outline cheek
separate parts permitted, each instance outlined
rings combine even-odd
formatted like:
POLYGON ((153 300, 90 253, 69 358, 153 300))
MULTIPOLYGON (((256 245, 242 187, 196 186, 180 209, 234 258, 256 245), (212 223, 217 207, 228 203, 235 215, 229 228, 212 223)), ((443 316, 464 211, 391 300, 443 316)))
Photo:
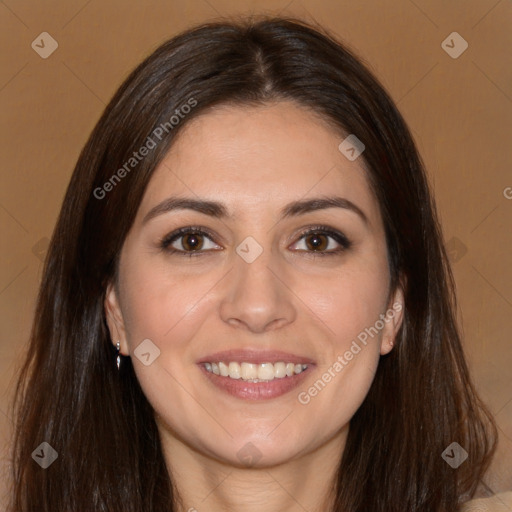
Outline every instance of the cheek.
POLYGON ((380 314, 385 312, 388 287, 388 274, 378 266, 372 267, 355 267, 331 274, 328 278, 308 283, 301 289, 300 296, 306 298, 308 306, 326 326, 333 344, 342 349, 348 343, 366 329, 374 325, 380 314))
POLYGON ((309 387, 299 390, 298 401, 304 409, 305 421, 311 417, 321 419, 313 428, 318 429, 317 436, 328 436, 335 433, 340 426, 347 424, 365 399, 372 383, 379 363, 381 332, 372 330, 378 320, 380 314, 384 312, 387 287, 387 279, 376 279, 374 274, 366 272, 352 272, 328 281, 323 291, 311 290, 309 306, 328 329, 321 348, 321 362, 318 366, 316 378, 307 383, 309 387))
POLYGON ((373 381, 380 357, 380 342, 382 335, 380 315, 385 312, 389 280, 387 261, 376 258, 361 259, 324 279, 311 282, 302 288, 299 296, 307 298, 309 308, 327 329, 321 350, 322 360, 318 367, 318 376, 303 393, 299 400, 313 416, 322 417, 325 411, 329 411, 329 421, 332 428, 348 421, 363 401, 373 381))
MULTIPOLYGON (((201 416, 201 412, 196 409, 200 397, 191 400, 194 386, 191 371, 195 365, 194 339, 201 331, 209 306, 207 294, 216 281, 206 275, 182 276, 159 265, 137 264, 125 265, 123 311, 129 348, 137 378, 148 399, 156 411, 164 417, 169 411, 169 404, 172 404, 176 417, 180 418, 201 416), (148 366, 139 363, 134 352, 143 339, 149 339, 161 350, 156 360, 148 366)), ((167 421, 172 422, 172 418, 167 417, 167 421)))
POLYGON ((123 311, 129 347, 131 353, 143 339, 150 338, 161 350, 161 363, 165 362, 167 368, 179 371, 179 365, 191 363, 186 357, 191 357, 188 350, 191 341, 201 328, 210 305, 209 292, 221 276, 210 274, 184 275, 175 269, 159 263, 151 264, 132 262, 126 263, 124 275, 124 292, 123 311))

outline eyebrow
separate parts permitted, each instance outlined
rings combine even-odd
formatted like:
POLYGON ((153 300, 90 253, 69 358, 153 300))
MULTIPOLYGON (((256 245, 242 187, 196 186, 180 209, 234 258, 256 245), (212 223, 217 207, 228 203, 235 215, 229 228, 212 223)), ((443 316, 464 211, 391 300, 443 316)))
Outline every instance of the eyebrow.
MULTIPOLYGON (((233 217, 223 203, 214 201, 182 197, 169 197, 151 209, 145 216, 143 220, 143 224, 160 215, 176 210, 191 210, 220 219, 232 219, 233 217)), ((295 217, 311 212, 331 208, 339 208, 348 210, 358 215, 363 222, 367 225, 369 224, 368 218, 362 210, 352 202, 347 199, 337 196, 311 198, 303 200, 293 201, 280 210, 280 219, 295 217)))

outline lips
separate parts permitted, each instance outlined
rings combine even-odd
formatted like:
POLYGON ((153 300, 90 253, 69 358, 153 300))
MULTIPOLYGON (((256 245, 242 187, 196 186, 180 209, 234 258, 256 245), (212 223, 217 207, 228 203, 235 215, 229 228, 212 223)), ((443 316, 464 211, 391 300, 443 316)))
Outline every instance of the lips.
POLYGON ((282 351, 274 350, 234 349, 230 350, 213 353, 206 356, 197 361, 198 364, 210 363, 220 361, 236 362, 240 364, 244 362, 255 364, 272 363, 283 361, 298 364, 304 364, 311 365, 315 362, 310 358, 282 351))
POLYGON ((285 394, 297 387, 306 379, 315 363, 311 358, 286 352, 274 350, 270 351, 266 350, 239 349, 212 353, 197 361, 198 366, 202 373, 215 388, 239 399, 248 400, 261 400, 275 398, 285 394), (244 372, 254 372, 258 366, 258 374, 244 374, 244 372), (288 371, 283 373, 284 368, 288 371))

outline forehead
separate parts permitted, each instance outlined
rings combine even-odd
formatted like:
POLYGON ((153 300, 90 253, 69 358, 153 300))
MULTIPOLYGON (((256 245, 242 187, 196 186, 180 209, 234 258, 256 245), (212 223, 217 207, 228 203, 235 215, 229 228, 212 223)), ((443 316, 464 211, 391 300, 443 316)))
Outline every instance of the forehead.
POLYGON ((290 201, 312 197, 338 195, 356 203, 366 214, 372 225, 380 220, 377 202, 369 187, 362 157, 350 162, 339 150, 338 146, 344 137, 312 112, 292 102, 283 102, 259 106, 221 106, 202 114, 185 125, 166 156, 152 176, 140 208, 140 214, 144 215, 155 204, 170 196, 196 197, 224 202, 233 216, 242 219, 256 210, 274 212, 290 201))

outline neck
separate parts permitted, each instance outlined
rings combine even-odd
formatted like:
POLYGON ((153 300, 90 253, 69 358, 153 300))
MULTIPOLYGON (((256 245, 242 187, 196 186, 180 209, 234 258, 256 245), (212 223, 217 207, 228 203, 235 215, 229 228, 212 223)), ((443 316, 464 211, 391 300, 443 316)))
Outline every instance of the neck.
POLYGON ((267 467, 241 468, 208 456, 193 449, 168 431, 160 429, 164 454, 169 472, 172 476, 173 485, 179 496, 180 505, 176 509, 180 512, 201 512, 205 510, 212 512, 227 512, 232 511, 259 512, 263 509, 267 512, 324 512, 332 508, 333 499, 334 481, 345 444, 348 428, 348 424, 332 438, 310 452, 295 459, 267 467))

